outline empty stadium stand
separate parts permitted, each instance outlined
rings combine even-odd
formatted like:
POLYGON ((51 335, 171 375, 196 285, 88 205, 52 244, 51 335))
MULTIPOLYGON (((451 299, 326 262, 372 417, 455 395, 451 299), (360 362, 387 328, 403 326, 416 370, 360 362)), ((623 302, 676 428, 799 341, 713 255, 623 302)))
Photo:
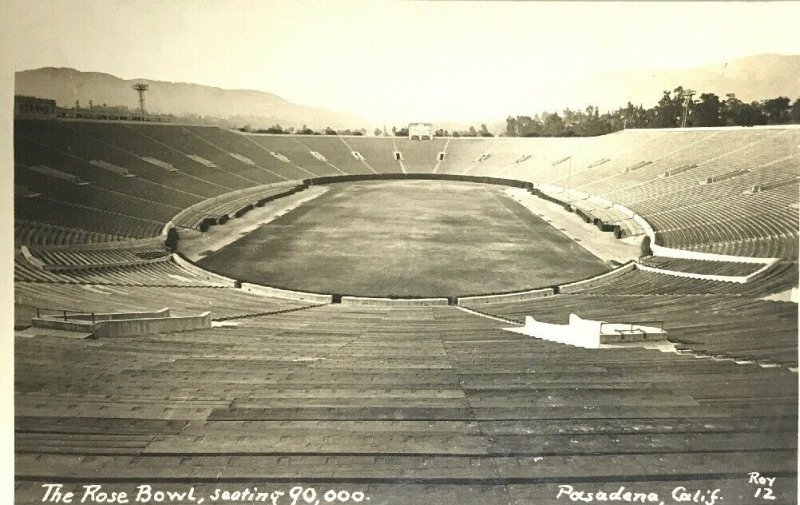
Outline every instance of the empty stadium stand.
POLYGON ((251 485, 287 489, 296 485, 364 491, 375 502, 400 503, 424 499, 445 503, 556 503, 557 483, 616 491, 618 487, 667 495, 679 485, 721 487, 727 502, 747 503, 746 472, 754 467, 779 481, 774 490, 784 504, 793 501, 796 464, 796 376, 782 369, 743 367, 732 361, 715 361, 642 349, 589 351, 503 332, 494 321, 462 313, 451 307, 420 309, 349 309, 333 306, 239 320, 239 325, 184 333, 98 340, 89 353, 81 340, 17 339, 17 367, 37 372, 18 378, 16 403, 17 489, 19 499, 40 499, 39 483, 64 480, 97 482, 120 489, 152 481, 172 489, 193 483, 208 496, 215 488, 251 485), (56 353, 63 358, 57 369, 50 366, 48 356, 56 353))
POLYGON ((558 488, 652 491, 664 498, 676 487, 722 489, 725 504, 754 502, 746 473, 756 470, 777 479, 777 503, 795 503, 797 487, 797 304, 767 299, 797 287, 800 129, 792 127, 626 131, 591 139, 438 139, 423 142, 397 138, 255 135, 211 127, 76 120, 16 120, 15 125, 15 483, 17 503, 41 502, 43 482, 62 482, 70 489, 89 482, 129 489, 145 481, 175 488, 193 485, 205 497, 219 488, 312 486, 363 491, 372 503, 563 503, 558 488), (202 271, 164 246, 170 228, 198 233, 281 196, 336 177, 402 177, 404 173, 432 178, 464 175, 512 180, 626 240, 653 239, 654 253, 599 279, 550 288, 540 297, 449 300, 449 306, 413 307, 325 304, 247 291, 240 282, 202 271), (167 305, 176 317, 211 311, 212 328, 79 341, 28 327, 36 316, 159 310, 167 305), (632 345, 588 350, 504 331, 530 315, 545 322, 564 324, 571 313, 608 322, 661 321, 667 333, 668 345, 660 350, 632 345))

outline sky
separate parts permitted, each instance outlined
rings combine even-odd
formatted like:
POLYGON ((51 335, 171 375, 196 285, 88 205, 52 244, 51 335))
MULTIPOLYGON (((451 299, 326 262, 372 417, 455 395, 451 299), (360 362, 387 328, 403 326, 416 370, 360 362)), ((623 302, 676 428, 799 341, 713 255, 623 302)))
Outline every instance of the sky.
POLYGON ((662 2, 436 2, 327 0, 323 1, 165 0, 11 0, 10 38, 14 70, 52 66, 104 72, 120 77, 190 82, 227 88, 263 90, 274 93, 292 102, 350 112, 372 121, 457 120, 504 116, 526 110, 560 109, 565 105, 564 82, 579 82, 583 75, 620 69, 687 68, 761 53, 800 54, 797 21, 800 17, 800 2, 662 2))

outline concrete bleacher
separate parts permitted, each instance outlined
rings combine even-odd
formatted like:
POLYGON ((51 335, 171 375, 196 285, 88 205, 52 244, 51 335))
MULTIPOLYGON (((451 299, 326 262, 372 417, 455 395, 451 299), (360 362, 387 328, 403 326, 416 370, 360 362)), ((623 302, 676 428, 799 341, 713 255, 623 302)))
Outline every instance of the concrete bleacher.
POLYGON ((229 151, 207 140, 182 126, 168 125, 132 125, 128 127, 140 135, 170 148, 173 152, 190 160, 186 165, 198 168, 196 174, 236 189, 275 181, 275 177, 259 166, 250 165, 230 155, 229 151))
POLYGON ((33 256, 44 264, 44 269, 62 269, 79 268, 93 266, 109 266, 142 263, 149 260, 158 259, 169 255, 162 245, 161 247, 150 247, 115 249, 93 249, 51 248, 36 251, 33 256))
POLYGON ((170 256, 165 256, 161 258, 116 264, 112 263, 83 264, 79 267, 73 265, 69 268, 39 268, 31 264, 20 255, 16 255, 14 267, 15 282, 66 283, 81 284, 134 286, 194 286, 217 287, 221 285, 188 271, 172 260, 170 256))
POLYGON ((112 211, 92 206, 41 196, 35 199, 21 199, 15 198, 15 217, 28 221, 41 223, 57 229, 80 229, 105 235, 120 236, 128 238, 145 238, 159 235, 166 221, 154 220, 125 213, 112 211))
POLYGON ((197 135, 212 139, 215 144, 239 150, 255 163, 261 165, 285 179, 289 180, 326 175, 343 174, 324 159, 316 158, 307 147, 296 136, 262 135, 254 135, 235 133, 214 128, 202 128, 196 127, 197 135), (277 156, 283 156, 287 161, 277 156))
POLYGON ((667 270, 682 272, 690 272, 702 274, 707 274, 727 276, 746 276, 754 273, 764 266, 760 264, 698 260, 678 258, 651 257, 640 258, 641 264, 667 270))
MULTIPOLYGON (((366 164, 353 157, 352 150, 343 137, 335 136, 295 136, 291 138, 278 135, 245 135, 247 141, 257 143, 266 153, 273 152, 279 153, 285 151, 289 159, 297 159, 296 163, 306 161, 309 157, 313 160, 305 169, 315 175, 365 174, 374 172, 366 164), (318 153, 325 161, 314 157, 312 152, 318 153)), ((308 177, 307 173, 304 177, 308 177)))
POLYGON ((14 219, 15 246, 27 245, 34 246, 51 246, 92 243, 102 243, 122 240, 124 237, 89 231, 76 228, 71 228, 20 219, 14 219))
POLYGON ((439 162, 439 154, 445 151, 445 147, 448 143, 447 139, 436 137, 432 140, 428 141, 423 141, 411 140, 402 137, 398 137, 393 140, 398 150, 402 153, 404 166, 407 173, 432 173, 439 162))
POLYGON ((15 244, 32 246, 15 254, 15 487, 18 503, 41 502, 43 482, 65 482, 68 488, 95 481, 116 489, 134 489, 135 483, 156 482, 170 486, 196 485, 198 494, 231 484, 363 489, 374 503, 559 503, 559 483, 586 489, 657 491, 665 500, 679 484, 723 489, 725 504, 753 502, 744 476, 753 469, 778 478, 776 503, 794 503, 797 489, 797 304, 762 299, 797 285, 797 182, 799 129, 628 131, 593 139, 436 139, 428 143, 396 138, 254 135, 207 127, 74 121, 19 121, 14 170, 24 190, 15 191, 15 244), (619 226, 629 238, 644 233, 625 212, 607 206, 593 194, 630 207, 653 226, 658 244, 695 251, 779 259, 775 264, 662 257, 642 258, 641 264, 666 273, 635 268, 543 296, 489 298, 456 306, 409 307, 311 303, 247 291, 232 280, 207 275, 150 241, 127 241, 160 236, 166 224, 197 228, 205 217, 229 216, 273 193, 263 188, 295 189, 309 176, 403 172, 481 175, 551 183, 588 193, 578 201, 566 191, 553 195, 603 223, 619 226), (150 311, 169 305, 176 317, 212 312, 212 328, 78 341, 41 330, 25 333, 36 313, 150 311), (608 322, 663 321, 672 353, 638 347, 581 349, 502 330, 527 317, 563 325, 570 313, 608 322), (90 184, 79 186, 29 166, 45 165, 90 184), (701 276, 750 276, 769 266, 749 283, 726 282, 701 276), (734 170, 747 171, 707 185, 699 182, 734 170), (759 183, 769 189, 747 195, 759 183), (403 166, 394 157, 395 148, 403 154, 403 166))
POLYGON ((477 164, 480 157, 490 151, 492 146, 498 140, 494 139, 462 138, 453 138, 448 144, 445 159, 440 163, 437 173, 452 173, 459 174, 468 173, 477 164))
POLYGON ((88 353, 82 340, 17 339, 16 446, 17 497, 21 500, 41 499, 40 482, 87 480, 122 489, 141 482, 163 482, 173 486, 197 483, 197 492, 247 482, 287 488, 296 485, 360 489, 377 503, 409 503, 420 497, 440 503, 507 503, 533 496, 536 503, 557 503, 554 483, 568 482, 578 487, 623 482, 627 488, 665 493, 680 484, 704 482, 725 489, 725 503, 741 503, 729 488, 755 465, 764 474, 780 476, 774 491, 782 498, 793 497, 796 448, 796 381, 784 379, 785 370, 754 367, 743 374, 741 365, 645 350, 578 349, 502 331, 494 321, 461 312, 454 308, 376 309, 331 306, 237 321, 239 325, 180 333, 94 341, 88 353), (63 357, 59 368, 49 367, 47 356, 56 353, 63 357))
POLYGON ((401 166, 401 161, 398 161, 395 156, 395 139, 391 137, 361 137, 355 136, 343 138, 344 141, 351 150, 358 152, 363 156, 365 164, 373 171, 377 173, 401 173, 403 170, 401 166))
POLYGON ((262 135, 254 135, 224 130, 219 128, 205 127, 186 127, 189 131, 232 154, 243 156, 249 160, 255 165, 273 173, 282 180, 293 180, 322 175, 329 175, 338 173, 334 168, 311 155, 307 149, 294 136, 262 135), (287 161, 270 153, 284 156, 287 161))
POLYGON ((101 183, 116 184, 118 188, 130 189, 142 185, 152 188, 158 186, 174 195, 184 194, 193 195, 197 198, 206 197, 232 188, 226 184, 220 185, 197 175, 207 175, 195 168, 195 163, 161 143, 140 135, 123 124, 108 124, 89 122, 71 122, 15 121, 15 164, 22 164, 51 163, 54 168, 62 169, 102 186, 101 183), (135 178, 122 178, 90 165, 92 160, 102 160, 123 167, 136 176, 135 178), (172 165, 176 171, 170 171, 145 161, 143 157, 172 165))

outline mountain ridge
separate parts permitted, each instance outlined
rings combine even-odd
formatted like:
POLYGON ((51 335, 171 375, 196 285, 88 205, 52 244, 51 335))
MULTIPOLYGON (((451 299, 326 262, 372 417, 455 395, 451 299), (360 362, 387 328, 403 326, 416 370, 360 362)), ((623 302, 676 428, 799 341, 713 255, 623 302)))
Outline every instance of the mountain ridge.
POLYGON ((133 83, 143 83, 149 85, 149 89, 145 96, 146 108, 149 112, 165 114, 206 116, 225 119, 251 120, 256 124, 264 126, 276 123, 297 128, 305 124, 318 130, 329 126, 333 128, 357 128, 367 123, 363 119, 351 114, 292 103, 275 94, 258 90, 240 89, 229 89, 188 82, 174 82, 143 78, 137 79, 123 79, 108 73, 91 71, 82 71, 67 67, 44 67, 36 69, 19 71, 15 73, 15 94, 27 95, 55 99, 60 107, 73 107, 76 100, 86 107, 90 99, 95 104, 121 105, 138 109, 138 96, 132 88, 133 83))

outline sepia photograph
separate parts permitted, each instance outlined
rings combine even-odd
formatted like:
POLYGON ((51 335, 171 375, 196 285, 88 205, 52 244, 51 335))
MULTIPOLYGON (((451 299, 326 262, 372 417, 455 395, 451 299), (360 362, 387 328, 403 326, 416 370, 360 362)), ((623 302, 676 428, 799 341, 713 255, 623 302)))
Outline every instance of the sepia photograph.
POLYGON ((798 504, 798 263, 800 216, 800 1, 675 2, 352 0, 7 0, 0 5, 0 94, 5 250, 2 288, 4 309, 1 504, 542 505, 576 504, 741 505, 798 504))

